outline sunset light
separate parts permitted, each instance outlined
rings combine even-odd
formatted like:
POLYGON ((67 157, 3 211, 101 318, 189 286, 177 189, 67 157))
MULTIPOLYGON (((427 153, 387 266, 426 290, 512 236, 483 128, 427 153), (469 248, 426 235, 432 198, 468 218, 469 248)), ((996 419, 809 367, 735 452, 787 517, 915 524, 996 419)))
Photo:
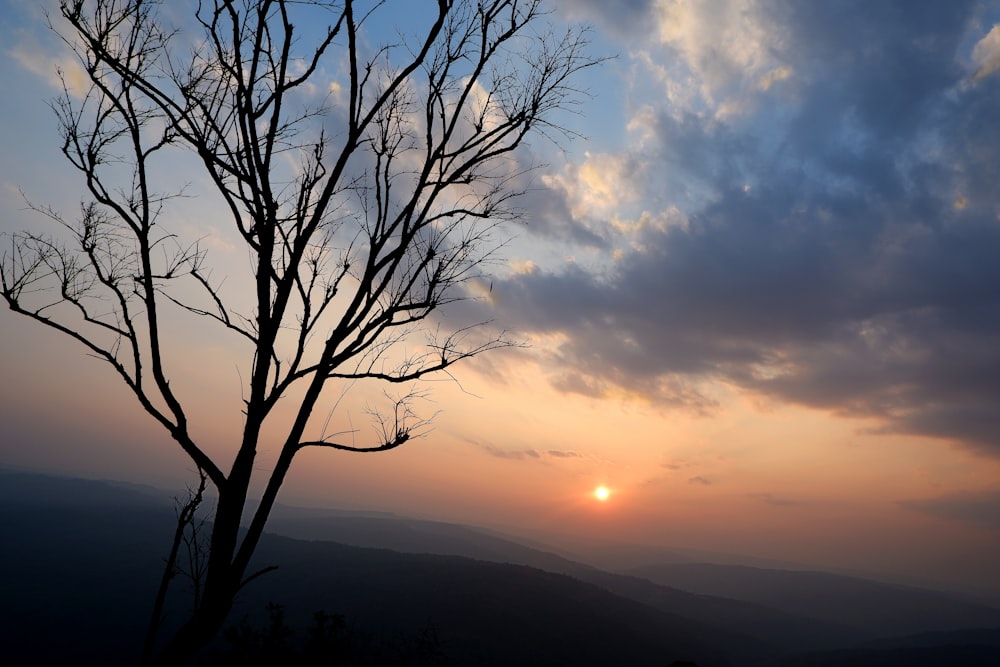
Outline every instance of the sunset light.
POLYGON ((820 652, 835 651, 831 664, 1000 664, 1000 86, 1000 0, 872 0, 868 2, 601 0, 198 0, 7 0, 0 23, 0 146, 0 458, 0 571, 18 574, 4 589, 3 664, 130 663, 165 665, 235 664, 260 641, 288 636, 273 664, 309 662, 487 664, 811 666, 820 652))

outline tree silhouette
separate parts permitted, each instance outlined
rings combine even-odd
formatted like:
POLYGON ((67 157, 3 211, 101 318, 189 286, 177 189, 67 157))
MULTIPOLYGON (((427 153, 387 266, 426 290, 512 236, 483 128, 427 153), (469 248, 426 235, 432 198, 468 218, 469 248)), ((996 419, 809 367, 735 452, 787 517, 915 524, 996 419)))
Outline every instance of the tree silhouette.
POLYGON ((411 383, 480 353, 514 344, 502 331, 475 321, 448 326, 438 309, 470 296, 468 287, 503 242, 502 224, 519 217, 513 201, 524 192, 528 170, 514 153, 529 134, 563 134, 558 115, 581 101, 572 76, 599 61, 587 55, 585 31, 556 32, 537 0, 424 0, 416 25, 401 26, 394 42, 373 45, 365 28, 393 6, 383 2, 260 0, 202 0, 188 21, 171 28, 172 15, 154 0, 63 0, 56 30, 77 56, 89 80, 83 93, 64 80, 64 93, 53 102, 65 156, 83 176, 90 197, 72 220, 48 206, 30 206, 58 224, 52 234, 24 231, 11 235, 2 254, 2 294, 12 310, 66 335, 109 366, 192 461, 218 494, 194 611, 158 654, 161 664, 184 664, 220 629, 239 590, 262 572, 249 572, 249 563, 293 459, 305 447, 323 447, 354 452, 390 451, 422 433, 430 421, 413 409, 422 392, 411 383), (232 335, 245 354, 242 431, 228 458, 209 455, 189 419, 190 404, 170 380, 176 376, 166 322, 182 311, 232 335), (197 165, 215 210, 199 223, 205 231, 223 215, 252 260, 245 293, 224 288, 211 271, 207 249, 171 224, 171 210, 190 193, 161 178, 182 154, 197 165), (402 387, 374 417, 375 440, 361 442, 354 431, 329 434, 315 422, 316 409, 358 380, 377 380, 402 387), (246 508, 264 434, 277 453, 255 507, 246 508), (294 397, 295 409, 275 440, 276 404, 284 397, 294 397), (241 534, 241 518, 247 509, 251 520, 241 534))

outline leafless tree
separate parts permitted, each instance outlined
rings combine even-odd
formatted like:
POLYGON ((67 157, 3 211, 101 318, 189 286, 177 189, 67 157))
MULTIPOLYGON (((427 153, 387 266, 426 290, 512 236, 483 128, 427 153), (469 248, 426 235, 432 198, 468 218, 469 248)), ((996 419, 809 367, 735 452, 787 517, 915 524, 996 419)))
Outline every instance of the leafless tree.
POLYGON ((435 312, 464 297, 504 238, 499 226, 519 216, 513 200, 524 191, 526 170, 514 153, 529 134, 562 134, 559 112, 574 109, 581 97, 572 77, 599 61, 587 54, 584 30, 556 31, 537 0, 421 0, 418 25, 401 26, 393 42, 373 45, 365 27, 398 5, 382 2, 262 0, 202 0, 176 28, 156 0, 63 0, 55 29, 85 68, 89 86, 83 93, 64 82, 64 92, 54 103, 65 156, 83 176, 89 194, 78 217, 68 217, 47 206, 32 206, 57 224, 52 233, 21 231, 4 241, 1 293, 12 310, 66 335, 109 366, 130 389, 143 409, 165 428, 217 492, 206 568, 199 572, 197 604, 190 618, 162 645, 161 664, 183 664, 219 630, 239 590, 257 575, 248 566, 294 456, 308 446, 367 452, 391 450, 414 438, 428 423, 415 414, 413 382, 480 353, 513 344, 502 331, 473 322, 448 328, 435 312), (209 455, 189 422, 190 406, 174 387, 165 321, 185 311, 235 336, 247 354, 242 432, 227 461, 209 455), (206 249, 169 225, 171 208, 189 193, 161 179, 164 167, 185 154, 208 180, 209 194, 251 255, 247 294, 234 297, 210 272, 206 249), (367 443, 325 435, 310 437, 325 387, 371 378, 404 387, 376 417, 375 439, 367 443), (264 433, 280 398, 292 395, 296 408, 276 447, 257 506, 245 508, 264 433), (245 509, 252 518, 242 536, 239 529, 245 509))
POLYGON ((183 501, 175 497, 177 520, 174 534, 155 599, 148 629, 143 648, 142 662, 147 663, 151 661, 159 628, 162 621, 169 585, 178 574, 186 576, 190 581, 192 588, 193 605, 196 609, 200 603, 201 581, 205 564, 205 549, 199 534, 204 529, 206 517, 198 513, 203 502, 208 480, 204 471, 199 470, 199 482, 196 489, 188 489, 187 498, 183 501), (186 562, 179 564, 177 559, 183 555, 186 562))

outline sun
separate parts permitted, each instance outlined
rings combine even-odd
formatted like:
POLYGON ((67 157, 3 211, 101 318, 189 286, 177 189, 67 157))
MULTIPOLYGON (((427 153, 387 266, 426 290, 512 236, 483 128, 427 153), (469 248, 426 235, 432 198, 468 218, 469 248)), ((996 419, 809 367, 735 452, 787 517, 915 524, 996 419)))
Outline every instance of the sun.
POLYGON ((594 491, 594 495, 596 499, 602 502, 607 501, 610 496, 610 491, 607 487, 602 485, 597 487, 594 491))

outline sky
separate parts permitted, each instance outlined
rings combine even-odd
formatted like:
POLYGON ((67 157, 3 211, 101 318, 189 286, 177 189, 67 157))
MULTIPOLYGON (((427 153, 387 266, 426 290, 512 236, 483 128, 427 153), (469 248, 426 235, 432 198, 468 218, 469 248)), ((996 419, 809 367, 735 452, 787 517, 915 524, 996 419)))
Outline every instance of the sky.
MULTIPOLYGON (((455 380, 426 383, 433 430, 396 451, 372 456, 308 450, 297 459, 280 500, 289 504, 369 509, 487 526, 565 546, 596 540, 731 553, 806 566, 910 577, 940 585, 1000 589, 1000 333, 1000 2, 905 0, 810 2, 771 0, 552 0, 550 21, 587 23, 594 57, 615 56, 581 76, 582 106, 561 121, 574 134, 554 141, 535 137, 524 153, 538 168, 487 296, 464 306, 513 332, 526 346, 476 358, 455 369, 455 380), (593 492, 603 484, 610 494, 603 502, 593 492)), ((60 337, 4 310, 0 314, 0 465, 183 488, 193 468, 102 365, 60 337)), ((60 154, 55 120, 45 103, 56 94, 54 69, 69 62, 34 1, 1 0, 0 79, 8 93, 0 97, 0 234, 44 223, 25 209, 24 198, 70 212, 78 205, 83 184, 60 154)), ((169 326, 172 376, 191 401, 194 422, 214 455, 226 457, 239 424, 239 363, 224 335, 202 331, 179 315, 169 326)), ((181 230, 205 235, 222 270, 244 258, 196 200, 181 202, 175 218, 181 230)), ((356 389, 334 420, 362 420, 367 389, 356 389)), ((396 9, 372 24, 368 39, 415 19, 396 9)), ((264 449, 262 468, 276 455, 264 449)))

